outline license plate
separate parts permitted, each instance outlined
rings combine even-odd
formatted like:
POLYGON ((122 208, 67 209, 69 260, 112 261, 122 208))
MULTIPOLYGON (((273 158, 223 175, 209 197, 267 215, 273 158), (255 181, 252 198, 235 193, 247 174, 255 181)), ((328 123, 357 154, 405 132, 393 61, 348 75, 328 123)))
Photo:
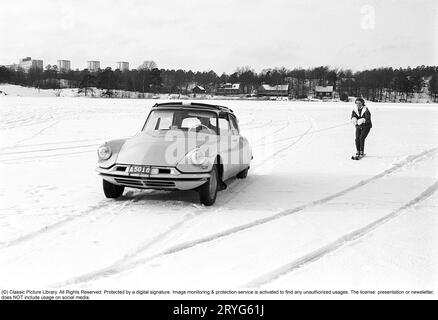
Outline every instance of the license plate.
POLYGON ((151 170, 149 166, 140 166, 132 165, 134 166, 130 166, 128 173, 143 174, 150 174, 150 170, 151 170))

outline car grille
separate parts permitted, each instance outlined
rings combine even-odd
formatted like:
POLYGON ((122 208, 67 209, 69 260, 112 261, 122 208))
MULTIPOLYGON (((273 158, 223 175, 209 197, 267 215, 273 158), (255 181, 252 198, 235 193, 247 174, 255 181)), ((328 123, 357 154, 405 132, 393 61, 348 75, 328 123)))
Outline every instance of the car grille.
POLYGON ((138 187, 142 187, 143 185, 142 181, 140 180, 129 179, 115 178, 115 181, 118 183, 125 185, 133 186, 138 187))
POLYGON ((167 188, 172 188, 176 186, 174 181, 167 180, 163 179, 145 178, 144 179, 126 178, 114 178, 117 183, 127 186, 135 187, 139 187, 162 188, 160 187, 167 188))
POLYGON ((175 182, 171 181, 158 180, 146 179, 144 182, 145 185, 151 187, 175 187, 175 182))

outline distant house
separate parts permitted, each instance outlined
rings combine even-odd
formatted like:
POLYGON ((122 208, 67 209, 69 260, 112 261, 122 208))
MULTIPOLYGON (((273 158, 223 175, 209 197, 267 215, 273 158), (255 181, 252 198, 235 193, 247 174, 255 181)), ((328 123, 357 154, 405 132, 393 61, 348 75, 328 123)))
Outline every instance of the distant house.
POLYGON ((216 92, 219 95, 235 95, 244 93, 242 91, 241 84, 239 83, 233 83, 235 84, 229 83, 227 83, 220 86, 219 87, 216 92))
POLYGON ((205 94, 206 92, 205 88, 204 88, 201 86, 197 86, 199 85, 195 86, 192 90, 193 93, 196 94, 205 94))
POLYGON ((289 94, 289 86, 288 84, 272 86, 271 85, 263 84, 265 85, 261 85, 258 89, 258 96, 288 96, 289 94))
POLYGON ((315 91, 315 97, 318 99, 333 99, 334 97, 334 93, 333 86, 316 86, 315 91))

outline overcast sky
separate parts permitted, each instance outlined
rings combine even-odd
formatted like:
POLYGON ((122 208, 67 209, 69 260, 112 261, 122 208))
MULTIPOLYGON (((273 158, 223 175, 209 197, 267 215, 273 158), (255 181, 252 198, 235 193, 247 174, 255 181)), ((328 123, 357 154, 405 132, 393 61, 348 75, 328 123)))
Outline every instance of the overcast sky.
POLYGON ((72 60, 72 68, 85 68, 87 60, 100 60, 103 67, 109 66, 114 68, 117 61, 129 61, 133 69, 145 60, 154 60, 160 68, 179 68, 203 71, 232 72, 239 66, 249 65, 257 71, 267 68, 284 66, 288 68, 327 65, 358 70, 382 66, 401 67, 423 65, 438 65, 438 0, 168 0, 0 0, 0 64, 11 64, 26 56, 44 60, 44 65, 55 64, 58 59, 72 60))

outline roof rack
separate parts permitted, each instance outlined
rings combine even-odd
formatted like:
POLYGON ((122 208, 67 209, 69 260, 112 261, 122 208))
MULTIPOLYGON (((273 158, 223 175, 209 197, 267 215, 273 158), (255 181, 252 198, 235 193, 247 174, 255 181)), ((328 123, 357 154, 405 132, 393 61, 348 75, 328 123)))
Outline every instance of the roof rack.
POLYGON ((228 107, 203 103, 191 102, 169 102, 165 103, 158 103, 153 106, 153 108, 157 107, 176 106, 191 106, 198 107, 209 108, 222 111, 234 113, 233 110, 229 109, 228 107))

